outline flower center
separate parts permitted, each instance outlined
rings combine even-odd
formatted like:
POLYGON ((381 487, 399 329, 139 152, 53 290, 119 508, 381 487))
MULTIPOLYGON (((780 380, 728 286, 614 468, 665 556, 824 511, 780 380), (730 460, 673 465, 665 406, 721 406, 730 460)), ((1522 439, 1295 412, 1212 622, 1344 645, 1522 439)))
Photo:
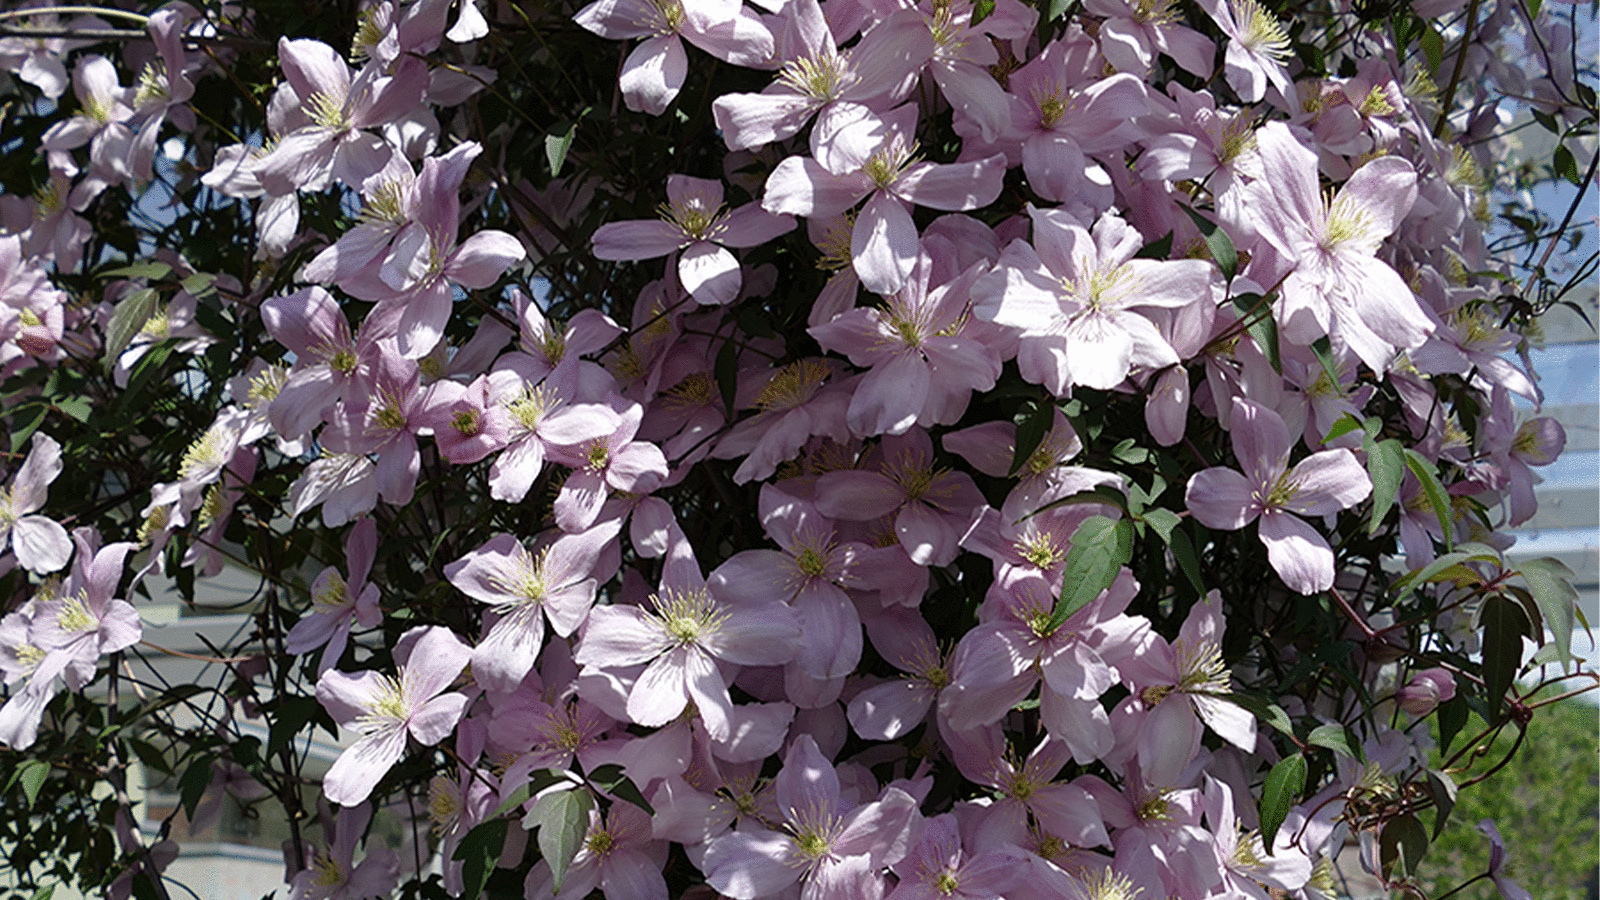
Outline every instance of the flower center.
POLYGON ((651 598, 656 611, 655 618, 667 636, 680 646, 696 645, 702 637, 714 634, 727 619, 729 614, 721 611, 706 590, 684 591, 664 589, 662 593, 651 598))
POLYGON ((833 101, 847 84, 854 81, 854 76, 844 59, 831 49, 824 49, 821 55, 815 58, 802 57, 785 64, 778 77, 778 82, 820 103, 833 101))
POLYGON ((1289 55, 1290 41, 1280 22, 1255 0, 1231 0, 1235 20, 1241 24, 1241 42, 1251 51, 1276 60, 1281 60, 1289 55))
POLYGON ((786 411, 797 407, 810 400, 829 377, 829 368, 818 360, 804 359, 791 364, 776 372, 755 399, 756 406, 763 411, 786 411))

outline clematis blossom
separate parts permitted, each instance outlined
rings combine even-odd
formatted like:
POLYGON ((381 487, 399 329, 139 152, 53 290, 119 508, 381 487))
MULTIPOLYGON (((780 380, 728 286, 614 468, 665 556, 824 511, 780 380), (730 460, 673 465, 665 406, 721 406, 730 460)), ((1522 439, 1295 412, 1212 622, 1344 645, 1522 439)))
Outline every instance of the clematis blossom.
POLYGON ((334 669, 323 674, 316 686, 316 697, 341 727, 354 730, 362 736, 342 753, 323 778, 324 793, 331 802, 347 807, 363 803, 383 776, 405 753, 408 737, 430 747, 453 732, 469 701, 465 694, 445 691, 468 664, 472 651, 447 628, 429 625, 402 636, 399 673, 393 677, 371 670, 353 676, 334 669))
POLYGON ((1332 587, 1335 556, 1327 541, 1300 516, 1328 516, 1352 506, 1369 496, 1373 487, 1367 473, 1350 450, 1341 448, 1317 452, 1289 469, 1289 458, 1293 445, 1287 426, 1276 412, 1250 400, 1234 398, 1231 423, 1233 447, 1244 473, 1225 467, 1211 467, 1193 475, 1188 484, 1186 500, 1190 512, 1206 527, 1233 531, 1260 519, 1259 534, 1268 551, 1269 563, 1290 588, 1305 595, 1332 587))

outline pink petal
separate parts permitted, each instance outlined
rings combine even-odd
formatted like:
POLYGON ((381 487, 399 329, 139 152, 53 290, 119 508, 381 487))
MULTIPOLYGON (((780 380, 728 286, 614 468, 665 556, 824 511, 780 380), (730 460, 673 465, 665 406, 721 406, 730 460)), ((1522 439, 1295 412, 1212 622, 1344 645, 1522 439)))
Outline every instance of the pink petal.
POLYGON ((726 249, 708 241, 699 241, 687 248, 679 259, 678 272, 683 288, 702 305, 726 305, 736 299, 742 284, 741 268, 737 259, 726 249))
POLYGON ((1283 579, 1287 586, 1301 594, 1311 594, 1331 587, 1334 579, 1334 555, 1326 540, 1307 523, 1293 514, 1285 512, 1270 512, 1262 515, 1259 525, 1260 536, 1267 548, 1271 566, 1283 579))
POLYGON ((1186 505, 1195 518, 1208 527, 1224 530, 1236 530, 1243 527, 1255 518, 1259 510, 1254 498, 1251 484, 1237 471, 1223 467, 1213 467, 1195 474, 1190 480, 1186 496, 1186 505))
POLYGON ((873 292, 886 295, 896 292, 904 286, 916 262, 918 247, 918 234, 910 212, 902 202, 886 192, 880 191, 874 194, 860 212, 853 229, 851 246, 853 266, 864 287, 873 292))
POLYGON ((596 230, 593 239, 593 252, 596 257, 603 260, 639 260, 664 256, 681 248, 689 242, 681 227, 659 219, 649 220, 636 220, 608 223, 596 230))

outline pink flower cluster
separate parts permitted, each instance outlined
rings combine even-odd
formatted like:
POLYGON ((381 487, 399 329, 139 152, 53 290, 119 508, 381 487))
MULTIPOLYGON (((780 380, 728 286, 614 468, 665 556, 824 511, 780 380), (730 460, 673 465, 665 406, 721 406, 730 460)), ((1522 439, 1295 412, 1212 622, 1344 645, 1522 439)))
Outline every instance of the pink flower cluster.
MULTIPOLYGON (((1386 529, 1414 570, 1469 539, 1490 559, 1534 509, 1531 487, 1565 442, 1553 419, 1516 420, 1511 395, 1540 400, 1533 374, 1504 355, 1521 337, 1495 317, 1494 260, 1473 215, 1479 189, 1387 38, 1368 33, 1329 78, 1301 72, 1282 22, 1255 1, 1093 3, 1060 23, 1015 0, 787 0, 599 0, 570 13, 579 27, 629 48, 615 89, 629 111, 709 115, 738 177, 661 171, 659 218, 610 220, 584 240, 585 265, 666 258, 662 275, 633 296, 573 298, 531 275, 544 253, 537 233, 481 226, 487 211, 522 201, 560 211, 581 182, 516 183, 464 111, 490 79, 446 60, 497 27, 472 3, 380 0, 366 10, 354 48, 284 36, 262 135, 217 148, 199 183, 252 211, 258 260, 285 288, 215 277, 230 316, 259 324, 265 345, 238 359, 226 402, 142 508, 139 541, 107 544, 40 514, 62 455, 42 431, 0 497, 1 558, 37 575, 74 568, 0 621, 0 665, 13 692, 0 713, 0 743, 29 747, 53 692, 90 683, 100 659, 140 640, 139 615, 117 592, 129 554, 148 547, 137 580, 170 564, 167 541, 183 537, 182 566, 215 574, 235 506, 265 489, 296 529, 325 529, 346 558, 315 576, 284 649, 308 657, 304 686, 351 741, 325 776, 329 842, 292 873, 294 897, 357 897, 391 888, 400 866, 385 850, 354 861, 373 804, 406 789, 390 774, 403 759, 445 760, 429 805, 450 891, 467 877, 451 851, 500 808, 532 812, 563 791, 590 797, 569 859, 542 858, 528 839, 508 840, 496 864, 525 871, 527 896, 666 900, 668 861, 733 900, 1326 897, 1329 862, 1360 818, 1344 802, 1373 778, 1409 779, 1427 764, 1426 732, 1349 714, 1339 697, 1275 691, 1263 646, 1277 639, 1241 598, 1334 597, 1368 639, 1386 627, 1357 576, 1380 566, 1358 531, 1386 529), (1368 766, 1343 758, 1264 830, 1256 805, 1268 769, 1307 743, 1257 726, 1263 690, 1299 724, 1358 726, 1368 766), (430 522, 441 536, 404 570, 451 597, 451 615, 397 616, 412 591, 385 545, 444 483, 468 485, 479 519, 430 522), (759 92, 683 93, 702 53, 771 81, 759 92), (736 529, 711 542, 685 522, 708 503, 689 484, 720 488, 736 529), (337 235, 301 227, 331 196, 349 213, 337 235), (812 293, 792 274, 818 266, 831 273, 812 293), (608 765, 626 773, 628 792, 590 776, 608 765), (791 331, 749 325, 791 307, 791 331), (261 468, 292 475, 261 488, 261 468)), ((49 277, 78 270, 84 212, 100 191, 149 181, 156 140, 196 125, 187 103, 208 62, 184 38, 202 14, 179 2, 149 18, 156 54, 138 87, 123 87, 113 61, 60 46, 0 59, 51 98, 73 86, 79 107, 43 137, 50 188, 26 208, 0 204, 0 368, 69 366, 80 346, 114 354, 123 380, 154 345, 194 355, 227 338, 198 326, 189 262, 161 262, 185 287, 164 303, 133 274, 98 312, 74 306, 49 277)), ((1374 655, 1362 676, 1412 716, 1456 695, 1455 668, 1428 664, 1420 643, 1400 669, 1374 655)), ((1471 642, 1471 625, 1440 626, 1450 647, 1471 642)))

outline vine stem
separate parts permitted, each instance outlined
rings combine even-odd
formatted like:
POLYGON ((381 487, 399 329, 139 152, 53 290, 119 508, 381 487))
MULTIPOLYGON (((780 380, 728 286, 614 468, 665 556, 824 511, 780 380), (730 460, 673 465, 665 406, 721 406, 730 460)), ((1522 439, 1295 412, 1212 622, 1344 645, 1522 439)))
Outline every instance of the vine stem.
POLYGON ((1451 78, 1440 102, 1440 111, 1432 131, 1435 138, 1440 137, 1448 120, 1453 96, 1459 84, 1464 70, 1466 55, 1474 32, 1480 0, 1471 0, 1466 15, 1464 30, 1458 50, 1451 78))
POLYGON ((37 7, 0 12, 0 21, 46 15, 80 15, 103 16, 109 18, 120 18, 147 26, 150 20, 149 16, 125 10, 82 5, 63 5, 57 6, 37 7))

